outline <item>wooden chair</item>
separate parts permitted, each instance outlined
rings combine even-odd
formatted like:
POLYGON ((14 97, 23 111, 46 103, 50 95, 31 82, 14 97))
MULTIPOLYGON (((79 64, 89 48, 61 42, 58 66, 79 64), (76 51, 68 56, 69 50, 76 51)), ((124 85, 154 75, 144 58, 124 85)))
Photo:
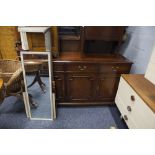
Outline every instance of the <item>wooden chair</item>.
POLYGON ((22 69, 21 64, 19 61, 13 60, 0 60, 0 78, 2 78, 4 83, 4 97, 10 96, 14 96, 21 95, 24 89, 22 73, 22 69))
MULTIPOLYGON (((4 99, 5 97, 12 96, 16 96, 23 97, 22 94, 25 90, 24 85, 23 76, 21 62, 17 60, 0 60, 0 78, 3 79, 4 84, 3 91, 3 97, 0 97, 4 99)), ((30 105, 35 108, 37 107, 37 103, 34 102, 30 93, 29 95, 30 105)))

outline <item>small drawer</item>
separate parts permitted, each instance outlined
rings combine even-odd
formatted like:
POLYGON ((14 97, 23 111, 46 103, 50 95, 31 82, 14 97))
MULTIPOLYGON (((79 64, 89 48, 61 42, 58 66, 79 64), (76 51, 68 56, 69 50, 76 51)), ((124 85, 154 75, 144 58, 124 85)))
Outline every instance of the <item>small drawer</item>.
POLYGON ((130 64, 104 64, 106 65, 101 65, 100 68, 100 72, 102 73, 117 74, 123 74, 121 73, 125 74, 129 73, 131 66, 130 64))
POLYGON ((135 101, 136 103, 137 98, 137 94, 135 92, 125 80, 121 77, 120 80, 117 93, 123 101, 126 106, 130 105, 134 105, 135 101))
POLYGON ((66 71, 69 72, 97 72, 97 66, 94 64, 85 64, 83 63, 79 64, 81 63, 75 64, 71 63, 73 64, 66 64, 66 71))
POLYGON ((55 63, 53 63, 53 68, 54 72, 63 72, 64 71, 64 67, 63 64, 55 63))

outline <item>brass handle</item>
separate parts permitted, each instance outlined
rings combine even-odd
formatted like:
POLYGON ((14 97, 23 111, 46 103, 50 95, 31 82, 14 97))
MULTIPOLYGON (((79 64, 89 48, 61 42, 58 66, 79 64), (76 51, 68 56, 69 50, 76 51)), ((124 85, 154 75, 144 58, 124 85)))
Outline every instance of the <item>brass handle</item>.
POLYGON ((79 66, 78 66, 79 69, 83 67, 79 66))
POLYGON ((83 66, 84 69, 88 68, 86 67, 88 66, 83 66))
POLYGON ((132 94, 131 96, 131 100, 134 101, 135 101, 135 98, 132 94))
POLYGON ((127 122, 128 118, 127 115, 124 115, 124 120, 126 120, 127 122))
POLYGON ((130 113, 132 110, 130 106, 127 106, 127 109, 130 113))

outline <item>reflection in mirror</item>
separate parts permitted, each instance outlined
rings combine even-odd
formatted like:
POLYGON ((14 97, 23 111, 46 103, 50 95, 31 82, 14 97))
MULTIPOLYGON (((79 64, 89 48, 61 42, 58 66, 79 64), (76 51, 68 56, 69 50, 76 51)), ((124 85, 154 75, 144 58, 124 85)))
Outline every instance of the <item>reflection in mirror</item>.
POLYGON ((35 119, 53 119, 52 100, 52 96, 51 87, 52 89, 51 80, 51 65, 50 52, 21 52, 21 59, 23 68, 26 91, 27 91, 28 103, 29 101, 28 105, 30 113, 30 118, 35 119))

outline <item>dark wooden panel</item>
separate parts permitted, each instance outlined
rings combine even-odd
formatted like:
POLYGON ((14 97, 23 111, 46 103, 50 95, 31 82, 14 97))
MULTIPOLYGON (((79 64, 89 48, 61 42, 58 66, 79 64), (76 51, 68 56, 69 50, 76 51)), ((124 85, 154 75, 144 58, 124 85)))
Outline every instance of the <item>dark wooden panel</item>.
POLYGON ((98 54, 107 54, 111 53, 110 54, 114 52, 116 47, 117 47, 118 43, 119 42, 113 41, 111 42, 110 40, 109 42, 102 40, 85 40, 84 49, 85 53, 88 54, 95 54, 93 53, 98 54))
POLYGON ((98 78, 97 98, 96 100, 110 101, 114 101, 115 96, 117 91, 118 86, 120 77, 118 76, 114 76, 110 75, 100 74, 98 78))
POLYGON ((55 73, 54 76, 55 86, 56 96, 56 100, 59 101, 63 101, 65 96, 65 91, 64 78, 64 74, 59 73, 55 73))
POLYGON ((90 40, 98 40, 113 41, 118 41, 122 38, 124 31, 125 28, 120 26, 86 26, 85 25, 84 30, 85 39, 90 40))
POLYGON ((76 52, 80 52, 81 50, 81 44, 80 40, 61 40, 59 41, 60 51, 63 52, 74 52, 72 51, 76 52))
POLYGON ((64 64, 60 62, 61 63, 53 63, 53 68, 54 72, 64 72, 64 64))
POLYGON ((108 64, 100 65, 100 73, 113 74, 120 74, 125 73, 123 74, 129 73, 131 66, 131 64, 129 64, 121 63, 123 64, 119 63, 110 63, 108 64))
POLYGON ((91 64, 87 63, 71 63, 73 64, 68 64, 64 65, 66 66, 65 69, 66 67, 66 72, 97 72, 98 66, 98 65, 91 64))
POLYGON ((95 84, 95 75, 93 74, 87 74, 89 73, 85 74, 83 72, 83 74, 78 73, 76 74, 68 74, 66 78, 67 89, 67 93, 68 101, 89 101, 94 100, 95 96, 95 92, 94 88, 95 84))

